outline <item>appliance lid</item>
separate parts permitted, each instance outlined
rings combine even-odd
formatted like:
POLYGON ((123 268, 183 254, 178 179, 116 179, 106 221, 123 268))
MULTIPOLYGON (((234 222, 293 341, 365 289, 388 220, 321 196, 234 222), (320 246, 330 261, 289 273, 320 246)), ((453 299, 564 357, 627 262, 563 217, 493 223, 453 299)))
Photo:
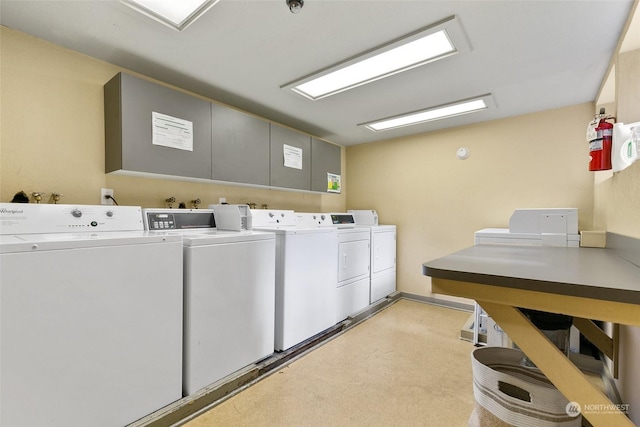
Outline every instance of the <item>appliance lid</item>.
POLYGON ((143 231, 126 231, 124 232, 99 232, 91 233, 87 232, 69 233, 31 234, 5 235, 0 236, 0 253, 36 252, 40 251, 118 246, 129 245, 176 243, 181 244, 183 238, 179 235, 175 235, 155 233, 150 233, 143 231))
POLYGON ((210 245, 232 243, 253 242, 268 240, 275 240, 275 233, 264 231, 219 231, 215 233, 206 233, 200 234, 194 233, 190 233, 183 235, 183 246, 188 247, 206 246, 210 245))

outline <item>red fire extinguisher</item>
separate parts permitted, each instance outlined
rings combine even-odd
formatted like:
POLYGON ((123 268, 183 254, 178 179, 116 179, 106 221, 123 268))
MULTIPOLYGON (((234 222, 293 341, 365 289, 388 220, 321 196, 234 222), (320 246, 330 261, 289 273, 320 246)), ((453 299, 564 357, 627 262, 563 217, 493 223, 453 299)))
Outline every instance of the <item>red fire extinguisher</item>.
POLYGON ((615 117, 605 115, 605 110, 603 107, 590 124, 588 134, 590 156, 589 171, 595 171, 608 170, 612 168, 611 160, 612 144, 613 124, 606 120, 613 120, 615 123, 615 117))

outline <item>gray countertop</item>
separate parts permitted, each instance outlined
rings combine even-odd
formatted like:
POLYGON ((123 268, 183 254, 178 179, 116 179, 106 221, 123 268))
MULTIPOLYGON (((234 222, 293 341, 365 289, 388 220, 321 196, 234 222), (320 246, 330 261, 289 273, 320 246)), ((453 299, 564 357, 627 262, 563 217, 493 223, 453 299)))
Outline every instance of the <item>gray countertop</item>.
POLYGON ((423 263, 423 274, 437 278, 558 294, 637 304, 640 304, 640 266, 621 256, 619 252, 610 249, 501 245, 477 245, 434 260, 423 263))

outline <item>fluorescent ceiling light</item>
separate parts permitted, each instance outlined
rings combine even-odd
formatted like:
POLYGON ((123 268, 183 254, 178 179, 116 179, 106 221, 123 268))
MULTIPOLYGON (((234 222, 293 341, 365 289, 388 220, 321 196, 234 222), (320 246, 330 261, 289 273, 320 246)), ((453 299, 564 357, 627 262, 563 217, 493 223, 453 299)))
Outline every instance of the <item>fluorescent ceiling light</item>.
POLYGON ((179 31, 184 29, 220 0, 121 0, 122 3, 151 18, 179 31))
POLYGON ((373 131, 383 131, 411 125, 442 119, 463 115, 488 109, 488 103, 486 99, 491 95, 484 95, 478 98, 465 100, 416 112, 406 114, 363 124, 362 125, 373 131))
POLYGON ((374 56, 293 87, 294 91, 312 99, 316 99, 333 94, 395 74, 418 66, 430 61, 455 53, 455 49, 444 29, 436 33, 428 35, 422 38, 385 52, 380 53, 374 56))
POLYGON ((353 59, 342 63, 308 77, 286 85, 282 88, 290 89, 312 100, 316 100, 420 66, 446 57, 459 52, 458 44, 464 45, 464 39, 461 28, 453 16, 434 25, 353 59))

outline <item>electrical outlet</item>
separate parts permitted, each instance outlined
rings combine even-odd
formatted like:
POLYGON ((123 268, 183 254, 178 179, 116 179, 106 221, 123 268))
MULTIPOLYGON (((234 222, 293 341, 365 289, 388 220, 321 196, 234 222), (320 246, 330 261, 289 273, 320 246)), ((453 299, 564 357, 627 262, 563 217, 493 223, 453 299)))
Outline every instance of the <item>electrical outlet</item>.
POLYGON ((114 190, 112 189, 102 188, 101 190, 101 194, 100 198, 102 206, 103 205, 114 205, 113 199, 111 197, 114 197, 114 190), (110 196, 110 198, 106 197, 110 196))

